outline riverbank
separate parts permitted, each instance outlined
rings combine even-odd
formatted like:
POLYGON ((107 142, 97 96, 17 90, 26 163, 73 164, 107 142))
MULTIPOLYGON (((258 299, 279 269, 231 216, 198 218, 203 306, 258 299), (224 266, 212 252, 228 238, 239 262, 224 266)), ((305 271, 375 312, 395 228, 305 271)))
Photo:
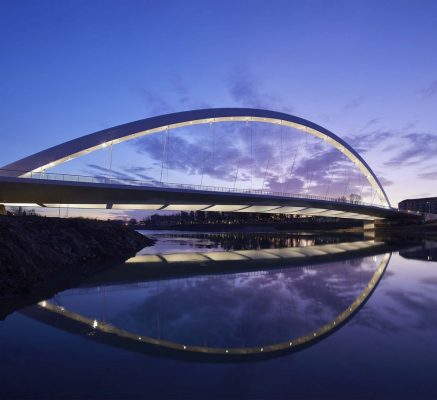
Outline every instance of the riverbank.
POLYGON ((35 216, 30 217, 0 216, 0 297, 3 303, 9 298, 19 295, 37 296, 42 293, 49 292, 55 292, 73 284, 92 273, 123 262, 135 254, 144 247, 152 245, 154 241, 128 227, 108 221, 102 221, 83 219, 48 218, 35 216))

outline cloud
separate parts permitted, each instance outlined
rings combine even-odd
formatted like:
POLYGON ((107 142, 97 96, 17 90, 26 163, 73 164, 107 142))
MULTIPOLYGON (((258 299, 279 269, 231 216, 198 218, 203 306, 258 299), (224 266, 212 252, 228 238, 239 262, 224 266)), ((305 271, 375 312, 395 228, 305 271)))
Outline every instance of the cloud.
POLYGON ((151 116, 160 115, 170 113, 176 111, 173 105, 172 105, 166 100, 161 96, 154 92, 143 88, 138 88, 136 91, 138 92, 144 103, 148 112, 149 112, 151 116))
POLYGON ((146 172, 154 171, 152 167, 125 167, 127 168, 123 168, 123 171, 131 175, 135 179, 141 178, 139 179, 144 180, 145 180, 149 182, 149 184, 154 185, 158 184, 159 182, 154 178, 150 175, 146 174, 146 172))
POLYGON ((431 277, 429 277, 420 279, 420 283, 423 284, 435 286, 437 286, 437 277, 433 276, 431 277))
POLYGON ((264 109, 281 110, 288 113, 292 112, 292 108, 290 105, 286 105, 283 99, 276 94, 271 93, 267 93, 261 90, 259 82, 250 71, 244 68, 239 68, 232 72, 229 81, 229 91, 232 98, 236 103, 244 107, 259 108, 264 109))
MULTIPOLYGON (((238 142, 227 145, 220 144, 219 139, 215 138, 216 142, 213 150, 209 129, 207 126, 208 131, 206 137, 197 130, 188 135, 184 134, 188 130, 182 130, 176 133, 170 132, 166 152, 165 159, 163 164, 164 168, 181 172, 190 175, 199 175, 204 174, 227 181, 233 180, 235 176, 236 165, 246 166, 248 162, 244 147, 240 147, 238 142)), ((139 154, 146 154, 156 161, 162 163, 164 151, 163 144, 164 135, 151 135, 132 142, 139 154)))
POLYGON ((432 171, 428 172, 425 172, 417 174, 417 177, 420 179, 433 180, 437 180, 437 171, 432 171))
POLYGON ((377 174, 379 180, 382 186, 385 187, 390 186, 394 184, 394 182, 388 179, 381 174, 377 174))
POLYGON ((407 147, 384 163, 388 166, 401 166, 399 165, 411 166, 419 164, 431 159, 434 159, 437 152, 437 135, 426 133, 409 133, 400 137, 406 142, 407 147))
POLYGON ((423 88, 420 92, 424 97, 433 97, 437 95, 437 79, 435 80, 434 80, 427 86, 423 88))
MULTIPOLYGON (((361 154, 374 150, 375 146, 380 145, 385 142, 399 135, 398 133, 391 131, 378 131, 374 131, 366 133, 361 133, 356 136, 350 136, 346 138, 347 142, 359 153, 361 154)), ((363 129, 375 123, 379 119, 373 119, 368 122, 363 129)))
POLYGON ((387 295, 397 302, 397 306, 396 309, 401 310, 405 312, 409 312, 412 317, 410 320, 411 321, 410 326, 422 330, 427 329, 434 330, 437 326, 437 315, 435 311, 437 307, 437 301, 435 298, 429 297, 426 294, 418 292, 410 292, 402 290, 392 290, 387 291, 387 295))
POLYGON ((355 299, 363 289, 373 274, 373 269, 366 268, 366 258, 352 262, 328 263, 316 267, 290 268, 281 270, 263 271, 256 274, 245 273, 167 280, 160 283, 158 293, 155 282, 146 283, 141 286, 141 295, 122 312, 114 315, 113 323, 118 326, 135 326, 136 330, 148 335, 193 344, 206 344, 212 346, 221 346, 252 345, 264 343, 280 342, 287 338, 299 336, 318 328, 345 310, 355 299))
POLYGON ((361 106, 365 99, 365 96, 360 96, 353 99, 344 106, 343 109, 345 111, 350 111, 357 108, 361 106))
POLYGON ((115 179, 124 180, 131 180, 134 178, 130 175, 116 170, 111 170, 111 169, 94 164, 86 164, 85 172, 90 175, 95 177, 98 173, 97 177, 102 177, 107 178, 111 177, 115 179))
MULTIPOLYGON (((361 193, 365 180, 359 170, 340 152, 315 138, 309 137, 305 134, 285 136, 281 152, 280 141, 280 128, 259 123, 250 134, 250 127, 243 122, 233 124, 219 124, 213 138, 208 126, 202 126, 178 129, 170 132, 164 163, 163 156, 164 135, 149 135, 132 142, 137 152, 149 156, 159 169, 163 165, 165 175, 168 170, 196 177, 204 176, 228 183, 225 187, 235 182, 237 188, 252 187, 258 189, 262 188, 276 192, 304 193, 335 197, 357 193, 361 193)), ((150 171, 128 169, 123 171, 139 176, 142 180, 150 177, 150 171)))
POLYGON ((375 118, 371 119, 365 124, 361 130, 365 130, 378 123, 383 119, 381 118, 375 118))
POLYGON ((171 73, 164 82, 163 94, 158 93, 145 88, 141 85, 138 85, 132 89, 135 94, 139 96, 146 108, 148 114, 152 116, 161 115, 186 110, 194 109, 211 108, 211 105, 203 100, 195 99, 189 89, 181 75, 177 73, 171 73))

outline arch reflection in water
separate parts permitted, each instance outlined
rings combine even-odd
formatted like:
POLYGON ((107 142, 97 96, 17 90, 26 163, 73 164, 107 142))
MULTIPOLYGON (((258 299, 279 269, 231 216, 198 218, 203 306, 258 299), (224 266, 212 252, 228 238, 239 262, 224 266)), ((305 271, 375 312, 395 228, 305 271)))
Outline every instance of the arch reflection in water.
MULTIPOLYGON (((36 306, 25 311, 27 315, 65 330, 76 333, 85 334, 94 339, 114 346, 121 347, 141 352, 178 357, 211 360, 233 360, 270 357, 298 350, 311 345, 326 337, 340 327, 355 314, 370 296, 382 277, 390 259, 391 253, 385 253, 368 283, 353 302, 334 318, 327 323, 302 335, 295 337, 290 337, 285 341, 250 347, 219 347, 199 346, 147 336, 122 329, 108 323, 84 316, 47 301, 42 301, 36 306)), ((349 255, 353 258, 353 253, 359 251, 359 247, 366 247, 369 255, 372 248, 370 241, 364 246, 364 242, 344 244, 345 248, 353 244, 354 250, 349 250, 349 255)), ((314 246, 312 254, 307 256, 309 259, 328 255, 326 245, 322 246, 314 246)), ((380 243, 373 246, 373 254, 382 254, 388 248, 380 243)), ((279 253, 285 249, 277 249, 279 253)))

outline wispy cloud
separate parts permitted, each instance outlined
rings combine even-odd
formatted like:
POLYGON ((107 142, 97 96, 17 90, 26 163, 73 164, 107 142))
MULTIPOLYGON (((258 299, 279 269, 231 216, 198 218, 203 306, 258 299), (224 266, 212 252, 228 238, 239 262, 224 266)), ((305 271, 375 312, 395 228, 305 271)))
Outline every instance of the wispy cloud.
MULTIPOLYGON (((346 138, 346 141, 357 151, 361 154, 371 151, 377 146, 399 135, 396 132, 384 130, 377 130, 370 132, 366 133, 362 133, 356 136, 350 136, 346 138)), ((367 125, 369 126, 377 121, 377 118, 368 122, 367 125)))
POLYGON ((365 99, 365 96, 360 96, 355 98, 350 101, 343 107, 343 111, 350 111, 354 109, 359 108, 363 103, 365 99))
POLYGON ((152 116, 164 114, 176 111, 172 105, 164 99, 164 97, 152 91, 148 90, 144 88, 137 88, 136 91, 138 93, 145 105, 148 113, 152 116))
POLYGON ((172 73, 167 78, 165 82, 165 94, 160 94, 153 90, 150 90, 140 85, 133 88, 134 93, 139 96, 145 107, 148 115, 153 116, 193 109, 209 108, 212 106, 203 100, 199 100, 195 98, 181 75, 177 73, 172 73))
POLYGON ((229 91, 232 98, 235 102, 241 106, 255 108, 270 109, 287 112, 292 112, 292 108, 291 105, 286 105, 285 101, 278 95, 273 93, 269 93, 261 89, 260 81, 257 79, 251 71, 245 68, 236 68, 231 74, 229 80, 229 91))
POLYGON ((434 80, 427 86, 421 89, 420 92, 424 97, 433 97, 437 95, 437 79, 435 80, 434 80))
POLYGON ((361 131, 364 131, 375 125, 380 122, 382 118, 372 118, 362 127, 361 131))
POLYGON ((111 177, 115 179, 126 180, 131 180, 134 178, 130 175, 116 170, 114 170, 94 164, 86 164, 85 170, 84 170, 88 175, 95 176, 105 177, 106 178, 111 177))
POLYGON ((404 149, 394 156, 389 159, 385 164, 387 166, 398 166, 402 165, 413 166, 434 159, 437 154, 437 135, 426 133, 412 133, 401 136, 405 143, 404 149))
POLYGON ((419 173, 417 176, 418 178, 423 179, 437 181, 437 171, 429 171, 431 172, 427 172, 419 173))

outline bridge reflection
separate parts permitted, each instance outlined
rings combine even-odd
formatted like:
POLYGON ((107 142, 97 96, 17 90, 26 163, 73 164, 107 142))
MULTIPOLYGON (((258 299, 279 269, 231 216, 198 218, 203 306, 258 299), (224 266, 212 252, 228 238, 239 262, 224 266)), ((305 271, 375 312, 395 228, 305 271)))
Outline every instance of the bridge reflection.
MULTIPOLYGON (((248 266, 247 270, 251 270, 250 262, 269 261, 282 262, 284 267, 293 260, 300 260, 293 266, 316 264, 321 264, 325 261, 339 260, 372 255, 384 254, 375 271, 367 284, 352 303, 329 322, 303 335, 289 338, 285 341, 250 347, 216 347, 192 345, 148 336, 120 328, 108 323, 68 310, 62 306, 44 300, 22 312, 26 315, 66 331, 84 336, 96 341, 138 352, 160 356, 206 361, 248 361, 252 359, 261 359, 278 356, 286 353, 295 352, 312 345, 332 334, 354 316, 369 298, 382 278, 389 263, 394 246, 370 241, 314 246, 310 248, 290 249, 275 249, 258 251, 248 250, 244 251, 216 253, 214 257, 209 253, 173 254, 158 256, 159 260, 149 256, 141 256, 130 260, 124 267, 141 266, 145 271, 150 266, 180 266, 184 264, 196 264, 200 268, 208 263, 217 268, 217 273, 222 273, 227 263, 242 263, 248 266)), ((99 284, 109 283, 115 284, 115 276, 100 276, 99 284)), ((165 277, 175 276, 177 270, 169 271, 165 277)), ((135 280, 140 282, 142 278, 137 276, 135 280)), ((88 290, 86 286, 77 290, 88 290)), ((322 264, 313 268, 323 268, 322 264)), ((87 285, 96 285, 89 281, 87 285)))
POLYGON ((390 244, 369 240, 363 241, 349 242, 299 247, 253 250, 239 250, 219 252, 185 252, 165 254, 154 254, 138 255, 126 261, 126 263, 106 271, 87 280, 82 286, 93 287, 146 281, 160 279, 171 279, 181 277, 204 275, 209 274, 213 275, 243 273, 295 267, 303 267, 375 255, 398 250, 406 246, 402 244, 390 244))

